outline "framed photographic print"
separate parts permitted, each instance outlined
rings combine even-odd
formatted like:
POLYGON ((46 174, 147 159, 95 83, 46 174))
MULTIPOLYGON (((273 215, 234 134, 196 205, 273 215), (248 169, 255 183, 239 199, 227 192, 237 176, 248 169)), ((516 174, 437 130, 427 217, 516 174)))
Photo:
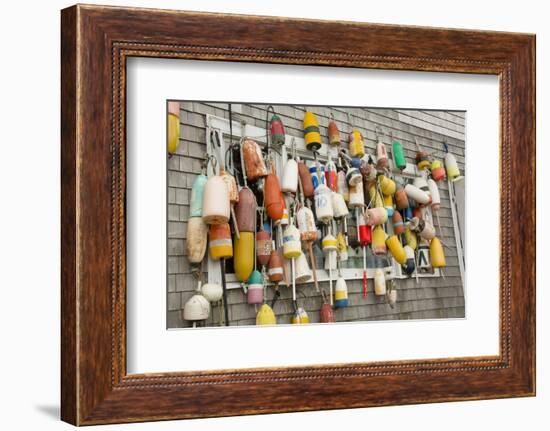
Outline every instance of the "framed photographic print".
POLYGON ((62 420, 78 425, 331 409, 535 395, 535 39, 534 35, 79 5, 62 12, 62 420))

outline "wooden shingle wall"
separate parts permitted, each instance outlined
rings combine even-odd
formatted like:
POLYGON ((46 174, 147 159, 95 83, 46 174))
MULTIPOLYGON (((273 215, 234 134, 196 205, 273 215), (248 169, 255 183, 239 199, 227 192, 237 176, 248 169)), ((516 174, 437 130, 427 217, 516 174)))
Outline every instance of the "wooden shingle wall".
MULTIPOLYGON (((465 113, 444 111, 416 111, 397 109, 358 108, 329 108, 283 105, 274 108, 281 117, 288 135, 303 137, 302 120, 306 108, 316 114, 320 124, 322 136, 326 139, 326 129, 331 111, 346 142, 352 125, 363 133, 368 151, 375 154, 375 126, 381 127, 384 133, 392 133, 403 145, 408 162, 414 163, 416 137, 421 146, 442 161, 444 156, 442 142, 446 140, 450 151, 455 155, 462 173, 465 174, 465 113)), ((206 114, 229 118, 227 104, 215 103, 181 102, 181 140, 177 153, 168 162, 168 328, 190 326, 182 318, 182 307, 192 294, 196 284, 185 256, 185 240, 191 188, 206 151, 206 114)), ((440 216, 443 242, 450 247, 445 247, 446 260, 445 277, 421 278, 417 284, 415 279, 397 280, 398 301, 394 309, 372 293, 372 280, 369 280, 369 294, 366 300, 362 297, 362 280, 348 281, 350 306, 336 311, 336 321, 401 319, 456 318, 465 316, 464 291, 460 274, 447 183, 440 182, 441 205, 440 216)), ((246 297, 241 289, 229 290, 230 317, 232 325, 255 324, 255 307, 246 304, 246 297)), ((232 104, 233 118, 265 129, 266 105, 246 104, 232 104)), ((311 283, 299 286, 300 305, 306 309, 312 322, 318 322, 321 299, 311 283)), ((290 289, 283 288, 281 298, 275 306, 278 323, 289 323, 292 310, 290 289)), ((211 318, 215 321, 220 313, 214 307, 211 318)), ((273 292, 268 288, 268 297, 272 298, 273 292)), ((389 141, 387 137, 383 140, 389 148, 389 141)))

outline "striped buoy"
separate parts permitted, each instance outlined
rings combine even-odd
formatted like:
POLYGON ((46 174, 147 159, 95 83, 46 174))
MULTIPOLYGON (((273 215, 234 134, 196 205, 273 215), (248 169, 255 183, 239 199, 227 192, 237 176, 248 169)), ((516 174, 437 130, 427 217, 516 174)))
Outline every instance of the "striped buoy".
POLYGON ((394 213, 393 199, 392 195, 383 196, 384 208, 386 209, 388 217, 392 217, 394 213))
POLYGON ((281 119, 277 114, 273 114, 270 121, 270 125, 271 141, 273 145, 278 146, 284 145, 285 141, 285 129, 283 123, 281 119))
POLYGON ((399 211, 395 211, 393 215, 392 220, 393 230, 396 235, 402 234, 405 230, 405 225, 404 225, 402 217, 399 211))
POLYGON ((441 161, 436 159, 434 159, 431 164, 431 175, 434 181, 441 181, 445 179, 446 178, 446 174, 445 169, 441 161))
POLYGON ((340 275, 337 280, 335 285, 334 300, 334 307, 338 308, 348 307, 348 292, 347 285, 345 279, 340 275))
POLYGON ((303 122, 304 136, 305 143, 308 150, 313 151, 317 151, 321 146, 321 139, 319 125, 316 117, 314 113, 307 111, 304 116, 303 122))
POLYGON ((230 227, 228 223, 217 225, 211 225, 209 228, 209 243, 208 245, 210 257, 214 260, 225 259, 233 256, 233 245, 232 243, 230 227))

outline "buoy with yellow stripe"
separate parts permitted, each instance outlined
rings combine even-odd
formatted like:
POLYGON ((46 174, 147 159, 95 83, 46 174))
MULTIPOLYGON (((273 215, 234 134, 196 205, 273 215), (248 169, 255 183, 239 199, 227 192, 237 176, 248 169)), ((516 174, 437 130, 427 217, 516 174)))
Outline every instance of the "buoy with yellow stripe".
POLYGON ((386 209, 388 217, 392 217, 394 213, 393 199, 392 195, 386 195, 388 196, 383 196, 384 208, 386 209))
POLYGON ((425 151, 421 150, 421 149, 418 143, 417 138, 415 138, 415 143, 417 148, 417 152, 415 158, 416 163, 419 170, 422 170, 426 169, 430 167, 430 160, 429 153, 425 151))
POLYGON ((311 151, 316 151, 320 149, 321 145, 321 139, 319 125, 315 114, 309 111, 306 111, 303 121, 304 137, 306 148, 311 151))
POLYGON ((446 174, 445 169, 442 162, 438 159, 434 159, 431 164, 431 175, 434 181, 441 181, 445 179, 446 178, 446 174))
POLYGON ((345 280, 339 272, 339 274, 335 285, 334 300, 334 306, 337 308, 343 308, 348 306, 348 292, 347 285, 345 280))
POLYGON ((230 227, 228 223, 217 225, 211 225, 209 228, 209 242, 208 247, 210 256, 213 260, 217 260, 229 258, 233 257, 233 245, 232 243, 230 227))
POLYGON ((180 102, 170 101, 168 104, 168 143, 167 145, 170 158, 176 151, 179 145, 180 135, 180 102))

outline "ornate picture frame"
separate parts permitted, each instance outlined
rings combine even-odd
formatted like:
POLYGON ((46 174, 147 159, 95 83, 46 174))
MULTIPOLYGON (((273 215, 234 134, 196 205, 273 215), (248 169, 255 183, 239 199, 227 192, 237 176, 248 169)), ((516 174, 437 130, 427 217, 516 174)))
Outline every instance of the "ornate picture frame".
POLYGON ((62 10, 61 43, 62 57, 61 240, 62 274, 61 419, 80 425, 347 408, 525 396, 535 395, 535 35, 266 17, 79 5, 62 10), (500 84, 500 250, 493 250, 500 255, 500 353, 496 356, 243 369, 216 371, 128 374, 126 370, 126 110, 126 59, 137 56, 145 57, 351 67, 373 69, 469 73, 498 75, 500 84), (249 396, 261 390, 262 397, 249 396))

